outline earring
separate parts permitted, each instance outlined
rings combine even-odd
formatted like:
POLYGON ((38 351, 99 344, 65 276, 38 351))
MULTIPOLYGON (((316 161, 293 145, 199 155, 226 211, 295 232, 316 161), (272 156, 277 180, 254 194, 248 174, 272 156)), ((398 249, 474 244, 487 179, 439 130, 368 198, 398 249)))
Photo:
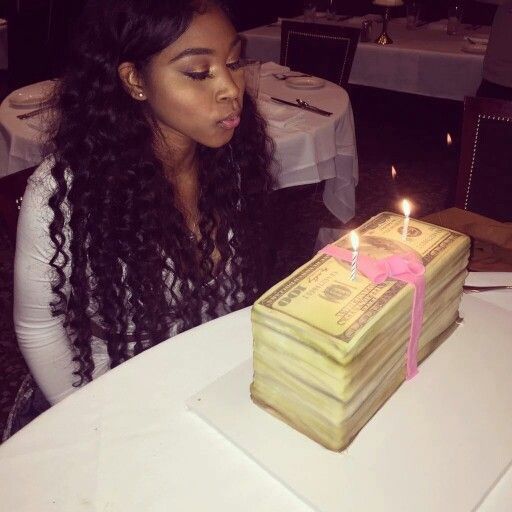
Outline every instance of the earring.
POLYGON ((139 92, 138 95, 139 98, 144 98, 144 94, 143 92, 139 92))

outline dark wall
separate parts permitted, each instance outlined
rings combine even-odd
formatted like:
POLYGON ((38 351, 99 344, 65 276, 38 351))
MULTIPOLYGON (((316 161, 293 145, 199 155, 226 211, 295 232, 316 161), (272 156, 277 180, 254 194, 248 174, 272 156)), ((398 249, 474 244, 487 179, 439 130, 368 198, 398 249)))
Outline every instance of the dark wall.
POLYGON ((53 78, 60 73, 65 59, 74 25, 85 3, 85 0, 23 0, 8 0, 6 6, 8 21, 8 53, 9 63, 8 76, 10 88, 14 88, 45 79, 53 78))
MULTIPOLYGON (((279 17, 290 17, 299 15, 302 11, 302 0, 258 0, 254 1, 244 0, 226 0, 234 15, 238 30, 243 30, 275 21, 279 17)), ((493 5, 480 2, 476 0, 459 0, 463 2, 464 23, 475 23, 490 25, 496 9, 493 5)), ((382 7, 373 5, 372 0, 335 0, 336 9, 338 13, 357 15, 363 15, 369 13, 382 13, 382 7)), ((453 0, 419 0, 422 5, 422 19, 430 21, 446 18, 449 5, 453 0)), ((392 9, 393 16, 405 16, 405 7, 392 9)), ((318 10, 325 10, 328 0, 318 0, 318 10)))

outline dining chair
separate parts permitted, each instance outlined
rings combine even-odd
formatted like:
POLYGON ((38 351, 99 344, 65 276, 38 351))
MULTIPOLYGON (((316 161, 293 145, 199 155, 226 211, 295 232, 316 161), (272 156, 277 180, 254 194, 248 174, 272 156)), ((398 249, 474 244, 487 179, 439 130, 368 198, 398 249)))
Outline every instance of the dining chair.
POLYGON ((281 26, 281 48, 280 63, 294 70, 320 77, 335 83, 343 87, 347 85, 361 29, 326 24, 306 23, 294 21, 283 20, 281 26))
POLYGON ((512 221, 512 101, 475 97, 466 97, 464 104, 463 124, 460 161, 455 194, 455 206, 462 209, 471 211, 503 222, 512 221))
POLYGON ((37 166, 35 166, 0 178, 0 216, 5 226, 9 238, 14 242, 16 237, 17 222, 23 196, 26 187, 27 181, 37 166))

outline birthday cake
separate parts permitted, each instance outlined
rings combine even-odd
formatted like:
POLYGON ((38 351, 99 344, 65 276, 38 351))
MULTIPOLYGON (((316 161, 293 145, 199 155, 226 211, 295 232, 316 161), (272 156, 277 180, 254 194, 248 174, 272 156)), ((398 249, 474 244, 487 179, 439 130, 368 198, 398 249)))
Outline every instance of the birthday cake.
POLYGON ((406 378, 412 378, 416 372, 416 364, 435 350, 457 325, 459 307, 469 254, 469 238, 462 234, 411 218, 404 234, 404 217, 393 213, 383 213, 371 219, 357 230, 359 241, 358 259, 354 261, 349 235, 340 239, 272 288, 256 301, 252 310, 254 378, 250 388, 253 401, 294 428, 331 450, 342 451, 406 378))

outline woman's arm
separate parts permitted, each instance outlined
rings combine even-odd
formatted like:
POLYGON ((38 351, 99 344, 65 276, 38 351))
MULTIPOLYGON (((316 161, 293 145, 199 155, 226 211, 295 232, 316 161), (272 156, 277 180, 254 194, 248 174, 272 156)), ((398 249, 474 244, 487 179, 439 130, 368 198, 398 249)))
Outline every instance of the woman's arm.
POLYGON ((49 172, 49 165, 46 161, 36 171, 28 183, 22 204, 18 225, 14 272, 14 323, 19 346, 35 380, 50 403, 54 404, 74 391, 73 383, 78 379, 73 374, 74 367, 73 354, 67 334, 63 326, 63 317, 53 317, 49 304, 53 297, 50 281, 51 277, 51 269, 49 262, 54 252, 48 232, 48 226, 53 214, 47 204, 53 181, 49 172))
POLYGON ((485 3, 497 5, 501 5, 512 1, 510 0, 476 0, 482 3, 485 3))

